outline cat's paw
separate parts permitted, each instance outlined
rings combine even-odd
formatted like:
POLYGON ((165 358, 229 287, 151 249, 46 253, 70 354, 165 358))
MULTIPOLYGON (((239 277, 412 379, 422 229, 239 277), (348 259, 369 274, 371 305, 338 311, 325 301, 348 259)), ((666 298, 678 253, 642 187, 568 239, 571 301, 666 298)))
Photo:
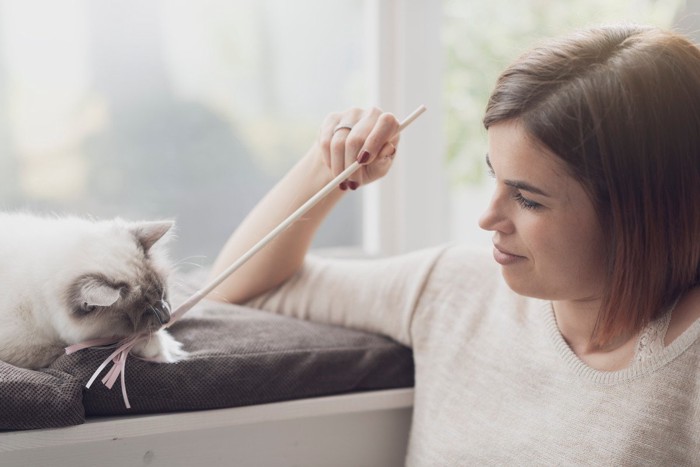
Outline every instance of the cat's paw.
POLYGON ((149 336, 150 337, 141 341, 133 347, 133 351, 136 356, 153 361, 167 363, 172 363, 186 359, 189 355, 183 348, 182 344, 176 340, 166 331, 162 329, 149 336))

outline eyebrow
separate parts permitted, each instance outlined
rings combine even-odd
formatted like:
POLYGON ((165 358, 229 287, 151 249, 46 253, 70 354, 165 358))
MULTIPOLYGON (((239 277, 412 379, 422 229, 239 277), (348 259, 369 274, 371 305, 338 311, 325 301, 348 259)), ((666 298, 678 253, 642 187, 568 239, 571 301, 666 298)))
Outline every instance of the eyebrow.
MULTIPOLYGON (((538 188, 526 182, 517 180, 504 180, 504 184, 511 187, 521 190, 533 193, 538 194, 545 197, 550 197, 550 195, 538 188)), ((488 153, 486 153, 486 163, 491 173, 495 173, 491 164, 490 159, 488 153)))

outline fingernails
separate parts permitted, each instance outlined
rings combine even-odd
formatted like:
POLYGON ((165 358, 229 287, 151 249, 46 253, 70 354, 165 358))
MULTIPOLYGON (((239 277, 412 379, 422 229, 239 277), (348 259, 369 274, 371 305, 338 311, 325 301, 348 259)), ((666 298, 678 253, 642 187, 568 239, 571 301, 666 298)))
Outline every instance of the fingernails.
POLYGON ((348 186, 351 190, 355 190, 359 187, 359 183, 354 181, 348 181, 348 186))
POLYGON ((370 155, 370 153, 366 150, 359 155, 357 159, 359 163, 363 164, 369 161, 370 155))
POLYGON ((346 182, 342 182, 339 184, 339 188, 344 191, 348 190, 347 189, 347 186, 346 182))

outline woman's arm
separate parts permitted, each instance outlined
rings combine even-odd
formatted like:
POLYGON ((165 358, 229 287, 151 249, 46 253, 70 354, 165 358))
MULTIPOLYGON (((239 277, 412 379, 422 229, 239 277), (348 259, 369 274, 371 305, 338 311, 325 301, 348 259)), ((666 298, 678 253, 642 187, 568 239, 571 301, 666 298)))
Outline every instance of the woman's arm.
POLYGON ((321 128, 319 139, 308 152, 291 170, 260 202, 244 220, 228 240, 214 264, 212 271, 212 278, 219 274, 347 167, 364 156, 363 166, 344 183, 313 207, 305 216, 279 235, 211 293, 209 298, 235 303, 242 303, 284 282, 299 269, 315 234, 321 223, 346 191, 371 182, 385 175, 390 168, 398 139, 397 132, 398 122, 394 116, 374 108, 365 110, 353 109, 328 115, 321 128), (340 124, 352 125, 352 129, 333 130, 340 124))

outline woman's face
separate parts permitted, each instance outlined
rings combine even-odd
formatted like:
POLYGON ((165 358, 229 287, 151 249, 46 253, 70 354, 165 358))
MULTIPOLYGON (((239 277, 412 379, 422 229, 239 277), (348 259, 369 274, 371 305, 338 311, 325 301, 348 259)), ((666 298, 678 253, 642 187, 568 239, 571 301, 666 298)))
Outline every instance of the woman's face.
POLYGON ((581 185, 567 173, 563 161, 533 141, 517 121, 508 121, 493 125, 488 129, 489 149, 487 160, 496 181, 495 191, 488 207, 479 220, 480 227, 493 232, 494 258, 502 267, 502 273, 509 286, 518 294, 550 300, 597 300, 601 298, 605 276, 605 253, 603 233, 591 201, 581 185))

